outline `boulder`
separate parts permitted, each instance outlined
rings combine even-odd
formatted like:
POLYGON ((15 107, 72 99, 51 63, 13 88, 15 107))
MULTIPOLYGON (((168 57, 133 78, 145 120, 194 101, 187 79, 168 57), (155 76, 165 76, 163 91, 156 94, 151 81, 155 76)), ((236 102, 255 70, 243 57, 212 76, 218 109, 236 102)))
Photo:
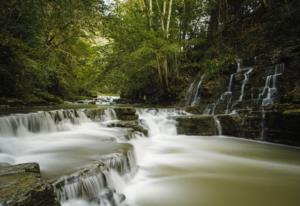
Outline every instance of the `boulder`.
POLYGON ((41 178, 39 166, 37 163, 28 163, 24 164, 15 165, 7 166, 0 166, 0 183, 1 181, 0 190, 0 205, 15 206, 59 206, 60 204, 56 201, 52 185, 47 182, 41 178))

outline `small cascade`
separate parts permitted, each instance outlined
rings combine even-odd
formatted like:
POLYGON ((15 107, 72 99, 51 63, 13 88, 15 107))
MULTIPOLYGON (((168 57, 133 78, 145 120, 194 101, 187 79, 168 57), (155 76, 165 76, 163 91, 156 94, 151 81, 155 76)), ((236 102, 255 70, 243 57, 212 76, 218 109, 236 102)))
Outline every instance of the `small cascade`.
POLYGON ((221 102, 219 101, 226 102, 226 109, 225 113, 228 114, 230 111, 230 107, 232 99, 232 87, 234 76, 237 73, 234 73, 230 75, 229 82, 227 89, 227 91, 226 91, 221 95, 217 101, 213 103, 208 105, 203 112, 203 114, 208 115, 213 115, 215 114, 215 110, 218 105, 221 102))
POLYGON ((114 206, 119 205, 125 200, 125 196, 114 189, 115 187, 115 183, 113 179, 113 173, 109 169, 105 169, 99 165, 97 167, 87 170, 81 172, 70 176, 59 179, 58 181, 54 183, 55 192, 57 197, 60 201, 62 205, 72 205, 74 200, 86 201, 88 206, 88 203, 93 203, 90 205, 105 206, 114 206))
POLYGON ((260 139, 264 139, 265 135, 265 123, 266 113, 263 106, 262 108, 261 106, 261 122, 260 124, 261 128, 260 139))
POLYGON ((137 170, 137 165, 133 149, 128 149, 130 150, 126 151, 126 155, 123 154, 125 153, 116 153, 108 155, 105 156, 101 158, 101 160, 108 168, 113 169, 126 179, 128 179, 131 177, 133 177, 137 170))
POLYGON ((185 111, 173 109, 142 109, 138 111, 141 122, 148 130, 150 138, 152 136, 153 136, 165 134, 166 135, 176 135, 177 133, 176 124, 176 120, 171 116, 175 116, 185 115, 189 114, 185 112, 185 111))
POLYGON ((237 65, 237 71, 236 73, 232 73, 229 78, 229 82, 226 91, 220 95, 220 97, 213 103, 208 105, 204 111, 203 110, 203 114, 214 115, 216 110, 216 108, 219 104, 223 104, 227 106, 224 112, 226 114, 228 114, 234 111, 235 106, 240 102, 242 102, 244 97, 245 89, 246 86, 249 81, 250 75, 253 70, 253 67, 243 67, 242 64, 242 59, 236 59, 237 65), (245 72, 243 74, 244 78, 241 85, 241 90, 239 98, 235 101, 233 103, 233 90, 232 92, 233 81, 236 74, 241 72, 245 72))
POLYGON ((201 86, 203 81, 205 77, 205 75, 201 75, 201 77, 196 79, 190 86, 187 93, 186 98, 186 106, 195 106, 200 100, 199 91, 200 93, 201 86))
POLYGON ((241 71, 242 59, 238 58, 236 59, 237 67, 237 72, 240 72, 241 71))
POLYGON ((234 73, 230 75, 229 84, 226 92, 224 92, 221 96, 221 100, 225 100, 225 99, 227 100, 226 109, 225 113, 228 114, 230 111, 230 107, 232 100, 232 86, 233 80, 235 73, 234 73))
POLYGON ((219 98, 215 103, 209 104, 207 106, 203 112, 204 115, 213 115, 215 114, 215 110, 219 103, 221 98, 219 98))
POLYGON ((222 135, 222 129, 221 124, 219 120, 216 115, 212 116, 214 117, 214 119, 217 131, 217 135, 220 135, 218 136, 222 135))
POLYGON ((80 198, 90 200, 88 199, 93 199, 97 198, 100 193, 106 188, 110 186, 108 181, 109 177, 109 172, 107 169, 105 170, 102 169, 101 165, 97 165, 97 167, 71 175, 72 176, 63 177, 58 180, 53 184, 54 186, 56 195, 60 202, 64 202, 71 199, 80 198), (92 170, 93 174, 90 174, 92 170))
POLYGON ((100 120, 103 121, 108 121, 117 120, 117 116, 115 110, 112 108, 108 108, 104 110, 104 114, 100 116, 100 120))
POLYGON ((249 80, 249 76, 250 74, 253 70, 253 68, 251 67, 247 68, 242 69, 244 70, 248 70, 244 73, 244 79, 242 83, 241 89, 241 93, 239 98, 238 101, 238 102, 242 102, 244 96, 245 88, 245 87, 249 80))
POLYGON ((96 163, 85 168, 71 175, 63 177, 54 182, 53 184, 57 198, 63 205, 71 202, 75 199, 79 199, 84 200, 98 206, 114 206, 118 205, 126 199, 121 193, 121 185, 133 177, 137 170, 137 165, 133 149, 132 147, 125 151, 120 151, 120 153, 115 153, 104 156, 96 163))
POLYGON ((33 113, 23 114, 15 114, 7 116, 0 117, 0 136, 25 136, 31 133, 45 133, 61 131, 68 130, 70 125, 79 124, 85 122, 90 121, 82 110, 57 110, 53 111, 42 111, 33 113))
POLYGON ((191 104, 191 106, 195 106, 197 103, 198 102, 200 101, 199 92, 201 85, 205 76, 206 75, 202 75, 196 89, 196 92, 194 96, 193 100, 191 104))
POLYGON ((267 76, 264 87, 262 90, 262 91, 258 96, 258 103, 262 102, 261 103, 261 106, 268 106, 273 104, 275 95, 277 94, 277 88, 276 84, 277 80, 277 77, 283 74, 285 66, 284 64, 276 64, 275 66, 274 73, 271 75, 267 76))

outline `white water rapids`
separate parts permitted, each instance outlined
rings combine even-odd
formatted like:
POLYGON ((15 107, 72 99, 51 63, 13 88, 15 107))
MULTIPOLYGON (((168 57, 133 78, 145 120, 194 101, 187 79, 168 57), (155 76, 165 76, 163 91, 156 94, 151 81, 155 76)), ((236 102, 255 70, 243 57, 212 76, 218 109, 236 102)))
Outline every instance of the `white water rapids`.
MULTIPOLYGON (((255 205, 274 206, 298 206, 300 202, 300 150, 295 148, 221 136, 189 136, 176 134, 176 122, 172 116, 181 115, 181 111, 169 109, 140 109, 139 118, 142 124, 149 129, 149 138, 141 137, 128 141, 134 146, 138 169, 137 173, 130 179, 126 178, 114 171, 110 171, 108 186, 125 195, 126 199, 123 203, 114 205, 142 206, 251 206, 255 205)), ((13 129, 20 132, 4 133, 0 124, 0 162, 15 164, 25 162, 38 162, 43 173, 50 178, 59 176, 76 170, 87 164, 113 152, 123 147, 125 131, 120 128, 108 128, 105 123, 114 117, 106 118, 99 122, 93 122, 84 116, 73 122, 66 120, 54 123, 56 129, 30 131, 25 124, 17 124, 23 126, 22 130, 13 129)), ((100 194, 101 202, 91 202, 78 196, 62 202, 64 206, 110 206, 114 204, 104 201, 107 196, 100 194)), ((104 183, 94 176, 81 178, 84 186, 94 190, 90 193, 104 192, 98 186, 104 183)), ((78 194, 71 191, 67 194, 78 194)), ((75 187, 69 185, 70 190, 75 187)), ((8 117, 0 117, 6 120, 8 117)))

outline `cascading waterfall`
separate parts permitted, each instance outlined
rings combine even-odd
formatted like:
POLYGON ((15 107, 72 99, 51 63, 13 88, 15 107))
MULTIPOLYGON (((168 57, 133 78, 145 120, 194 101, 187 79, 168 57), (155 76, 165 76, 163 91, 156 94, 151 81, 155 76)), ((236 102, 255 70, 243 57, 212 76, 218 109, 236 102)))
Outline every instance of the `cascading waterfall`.
POLYGON ((60 202, 65 202, 68 200, 77 198, 92 199, 96 199, 101 192, 106 188, 113 185, 108 185, 110 176, 108 169, 102 169, 101 166, 97 166, 97 167, 90 170, 94 173, 90 174, 87 172, 83 172, 66 177, 59 178, 53 185, 54 185, 56 195, 60 202))
POLYGON ((283 74, 285 67, 285 65, 283 64, 276 64, 275 67, 274 72, 273 74, 266 77, 265 85, 262 91, 258 96, 258 102, 261 102, 261 106, 265 106, 272 105, 274 100, 274 96, 275 96, 277 92, 277 88, 276 84, 277 80, 277 77, 283 74))
POLYGON ((235 73, 234 73, 230 75, 229 84, 226 92, 224 92, 221 96, 221 100, 225 100, 226 99, 227 101, 226 106, 226 110, 225 112, 227 115, 230 111, 230 107, 232 100, 232 86, 233 80, 235 73))
MULTIPOLYGON (((228 114, 235 110, 235 107, 244 100, 245 92, 247 83, 250 81, 250 76, 254 69, 253 67, 242 67, 242 60, 238 58, 237 63, 237 72, 230 75, 229 79, 229 83, 226 91, 220 95, 220 96, 214 103, 208 104, 206 108, 204 109, 203 114, 214 115, 216 111, 217 106, 223 103, 227 104, 224 113, 228 114), (244 72, 243 74, 244 78, 242 82, 241 87, 240 94, 237 100, 233 101, 233 93, 232 88, 234 77, 238 72, 244 72)), ((273 104, 277 91, 277 80, 278 76, 282 75, 286 66, 282 63, 275 65, 274 73, 266 77, 266 81, 262 90, 258 95, 257 100, 256 100, 260 106, 268 106, 273 104)))
POLYGON ((220 122, 218 118, 216 118, 218 117, 214 115, 214 117, 213 115, 214 119, 217 131, 217 135, 220 135, 218 136, 222 135, 222 127, 220 122))
POLYGON ((102 121, 106 121, 117 120, 117 116, 115 110, 112 108, 108 108, 104 110, 104 114, 100 116, 100 120, 102 121))
POLYGON ((82 170, 82 171, 76 173, 59 179, 54 183, 55 192, 57 197, 63 205, 67 205, 75 200, 82 200, 93 203, 93 205, 102 206, 114 206, 119 205, 123 202, 125 198, 118 189, 124 184, 123 182, 128 180, 133 177, 137 170, 137 167, 133 150, 129 150, 125 156, 123 153, 118 153, 112 154, 102 157, 98 164, 95 164, 82 170))
POLYGON ((202 83, 205 77, 205 75, 201 75, 201 77, 196 79, 190 86, 187 92, 186 99, 186 106, 194 106, 200 101, 200 97, 199 96, 202 83))
POLYGON ((46 133, 53 132, 62 131, 70 129, 70 126, 76 124, 81 124, 79 123, 90 121, 86 116, 83 110, 56 110, 54 111, 44 111, 32 113, 24 114, 15 114, 7 116, 0 117, 0 136, 25 136, 32 133, 46 133))
POLYGON ((133 177, 137 170, 135 154, 131 145, 124 142, 123 138, 125 130, 117 128, 109 128, 104 125, 112 121, 118 121, 115 110, 111 107, 106 109, 100 109, 84 110, 86 109, 70 110, 43 111, 24 114, 15 114, 0 117, 0 162, 4 161, 13 164, 31 161, 39 162, 42 171, 46 170, 47 175, 51 178, 60 176, 65 173, 70 174, 70 171, 77 171, 80 167, 84 168, 79 171, 59 178, 53 183, 57 197, 63 206, 74 205, 113 206, 120 205, 125 199, 118 189, 122 187, 123 183, 133 177), (92 115, 94 121, 87 117, 92 115), (100 150, 101 154, 97 154, 100 150))
MULTIPOLYGON (((177 206, 187 205, 191 206, 206 205, 236 205, 260 205, 263 193, 266 200, 265 206, 290 205, 296 206, 299 201, 299 183, 300 178, 299 151, 291 148, 231 138, 199 136, 177 135, 176 128, 176 116, 190 115, 180 109, 139 109, 138 113, 142 124, 149 129, 149 138, 137 138, 130 141, 134 146, 137 156, 136 161, 132 146, 127 143, 120 143, 104 138, 107 133, 117 136, 122 135, 121 130, 106 127, 100 122, 83 122, 73 127, 74 131, 62 131, 25 138, 13 137, 0 137, 1 147, 3 139, 18 139, 22 147, 26 148, 28 153, 21 153, 20 156, 29 155, 30 162, 34 156, 45 157, 39 160, 48 164, 53 162, 56 170, 60 163, 64 165, 68 163, 73 166, 78 158, 82 158, 81 164, 75 166, 75 170, 71 172, 59 169, 59 178, 53 184, 57 197, 61 202, 61 206, 136 206, 164 206, 168 205, 177 206), (108 147, 114 148, 105 153, 108 147), (135 175, 137 164, 139 169, 135 175), (39 142, 44 140, 46 144, 39 142), (63 161, 66 156, 70 157, 63 161)), ((221 135, 222 129, 219 120, 215 117, 218 131, 221 135)), ((13 149, 19 149, 14 145, 6 145, 13 149)), ((20 161, 29 160, 25 158, 20 161)))
POLYGON ((249 80, 249 76, 250 74, 253 70, 253 68, 251 67, 247 68, 242 69, 244 70, 248 70, 244 73, 244 79, 242 83, 241 89, 241 93, 239 98, 238 100, 240 103, 243 99, 245 90, 245 87, 249 80))
POLYGON ((191 104, 191 106, 195 106, 198 101, 200 101, 199 92, 201 85, 205 76, 206 75, 202 75, 196 89, 196 92, 194 96, 193 100, 191 104))
POLYGON ((236 59, 237 68, 237 72, 240 72, 241 70, 241 68, 243 60, 239 58, 236 59))
POLYGON ((133 149, 129 149, 126 154, 122 153, 116 153, 107 155, 102 157, 101 160, 108 168, 113 169, 116 171, 126 179, 128 179, 133 176, 134 176, 137 170, 137 166, 135 156, 133 149))
POLYGON ((230 107, 232 100, 232 87, 234 76, 237 73, 234 73, 230 75, 229 82, 227 89, 216 101, 217 102, 211 103, 213 104, 208 104, 204 111, 203 110, 203 114, 209 115, 213 115, 215 114, 215 110, 217 106, 218 106, 221 101, 224 102, 225 100, 226 104, 226 108, 225 112, 227 115, 230 111, 230 107))
POLYGON ((154 136, 164 134, 172 135, 176 135, 177 134, 176 127, 176 121, 171 117, 174 116, 183 115, 187 115, 189 114, 182 110, 170 109, 142 109, 138 111, 139 117, 143 125, 144 124, 148 129, 150 138, 152 136, 154 136))

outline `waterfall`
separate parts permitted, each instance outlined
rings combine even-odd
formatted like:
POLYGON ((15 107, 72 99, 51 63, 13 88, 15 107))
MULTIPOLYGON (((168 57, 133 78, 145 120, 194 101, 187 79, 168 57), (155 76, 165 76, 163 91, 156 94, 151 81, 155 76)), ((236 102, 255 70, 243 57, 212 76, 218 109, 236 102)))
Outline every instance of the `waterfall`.
POLYGON ((87 166, 81 170, 70 175, 62 177, 55 181, 53 184, 55 190, 56 196, 63 206, 68 205, 72 205, 75 200, 80 201, 87 201, 86 205, 105 206, 116 206, 121 204, 125 200, 125 196, 122 194, 122 190, 126 182, 132 178, 137 171, 137 165, 134 152, 132 146, 128 144, 129 149, 123 150, 119 152, 102 156, 97 162, 89 166, 87 166))
MULTIPOLYGON (((8 116, 4 116, 0 117, 0 136, 27 136, 33 133, 46 133, 64 131, 71 130, 72 126, 75 125, 81 124, 85 122, 91 122, 91 119, 86 115, 90 112, 93 112, 93 110, 76 109, 72 109, 68 110, 64 110, 42 111, 24 114, 13 114, 8 116)), ((95 115, 94 120, 98 120, 104 122, 106 121, 117 120, 117 116, 113 108, 108 108, 100 111, 104 111, 95 115)))
POLYGON ((194 81, 193 81, 188 90, 186 97, 186 105, 189 106, 195 106, 200 100, 199 94, 202 83, 205 77, 205 75, 201 75, 201 76, 198 80, 198 78, 194 81))
POLYGON ((78 124, 85 122, 90 121, 86 116, 83 110, 57 110, 53 111, 42 111, 33 113, 23 114, 15 114, 7 116, 0 117, 0 136, 25 136, 32 133, 45 133, 69 130, 71 125, 78 124))
POLYGON ((237 72, 240 72, 241 71, 242 59, 238 58, 236 59, 237 67, 237 72))
POLYGON ((200 100, 199 93, 200 88, 202 83, 205 76, 206 75, 202 75, 199 82, 198 83, 196 90, 196 92, 194 96, 193 100, 191 104, 191 106, 195 106, 198 101, 200 100))
POLYGON ((244 79, 242 83, 241 89, 241 93, 239 98, 238 100, 240 103, 243 99, 244 95, 245 87, 249 80, 249 76, 250 74, 253 70, 253 68, 251 67, 243 69, 248 71, 244 73, 244 79))
POLYGON ((213 115, 215 114, 215 110, 217 106, 220 102, 221 101, 226 101, 226 109, 225 113, 228 114, 230 111, 230 107, 232 99, 232 87, 234 76, 237 73, 234 73, 230 75, 228 86, 226 91, 222 94, 221 95, 216 101, 217 102, 208 105, 203 112, 203 114, 209 115, 209 114, 213 115))
POLYGON ((273 104, 274 100, 274 96, 276 95, 277 91, 276 83, 277 81, 277 77, 283 74, 285 67, 285 65, 283 64, 276 64, 275 67, 274 72, 272 75, 268 75, 266 78, 265 84, 263 90, 262 88, 262 92, 258 95, 258 102, 262 101, 261 102, 261 106, 268 106, 273 104))
POLYGON ((126 179, 128 179, 133 176, 136 172, 137 170, 137 166, 135 156, 133 149, 130 149, 124 156, 124 153, 115 153, 111 154, 101 157, 101 160, 108 168, 113 169, 119 173, 121 175, 125 177, 126 175, 126 179))
POLYGON ((165 134, 166 135, 175 135, 177 134, 176 127, 176 121, 171 117, 174 116, 183 115, 187 115, 187 113, 181 110, 171 109, 142 109, 138 111, 141 122, 148 128, 150 138, 152 136, 153 136, 165 134))
POLYGON ((219 120, 215 114, 213 117, 214 119, 217 131, 218 136, 219 135, 222 135, 222 129, 221 124, 219 120))
POLYGON ((63 203, 67 202, 73 199, 82 199, 91 202, 97 203, 97 206, 107 206, 103 203, 110 203, 107 205, 119 205, 120 201, 125 200, 122 197, 121 191, 118 190, 120 184, 124 184, 123 181, 127 180, 135 174, 137 167, 134 155, 133 150, 130 150, 127 155, 117 153, 105 156, 101 159, 99 163, 90 166, 80 171, 75 173, 68 176, 62 177, 55 182, 53 184, 57 198, 63 203), (112 172, 116 170, 116 173, 112 172))
POLYGON ((102 116, 101 114, 100 120, 102 121, 106 121, 117 120, 117 116, 115 110, 112 108, 108 108, 104 110, 104 114, 102 116))
POLYGON ((260 124, 261 128, 260 139, 263 139, 265 135, 265 123, 266 113, 263 106, 262 108, 261 106, 261 123, 260 124))

